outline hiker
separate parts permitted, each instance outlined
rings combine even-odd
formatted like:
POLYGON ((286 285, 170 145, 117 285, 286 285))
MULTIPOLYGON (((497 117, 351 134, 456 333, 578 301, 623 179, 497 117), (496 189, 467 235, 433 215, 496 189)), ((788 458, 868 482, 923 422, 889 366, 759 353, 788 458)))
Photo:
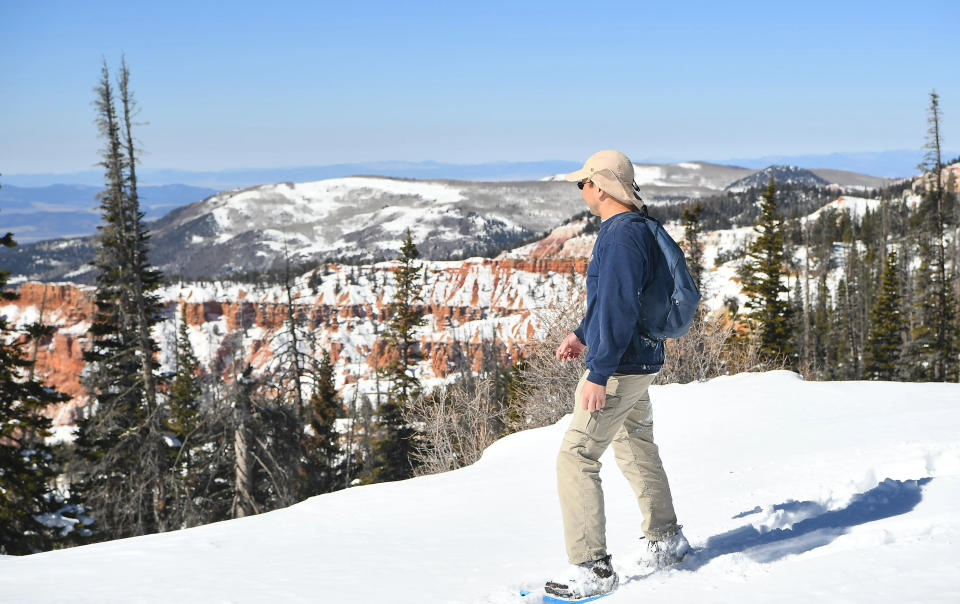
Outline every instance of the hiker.
POLYGON ((563 339, 555 354, 560 361, 575 359, 587 348, 586 368, 576 388, 573 419, 563 439, 558 459, 558 486, 568 558, 573 567, 569 577, 546 583, 546 593, 572 599, 613 592, 619 583, 606 548, 604 503, 599 472, 601 455, 612 442, 616 461, 635 493, 643 516, 642 529, 648 545, 644 563, 659 567, 676 563, 690 550, 677 522, 669 486, 653 437, 652 410, 648 389, 664 361, 663 342, 644 337, 636 328, 640 307, 638 296, 651 275, 651 263, 664 260, 655 239, 634 212, 644 209, 635 184, 633 165, 624 154, 609 149, 592 155, 581 169, 565 175, 567 181, 576 182, 592 215, 599 215, 602 221, 587 270, 587 311, 578 328, 563 339))

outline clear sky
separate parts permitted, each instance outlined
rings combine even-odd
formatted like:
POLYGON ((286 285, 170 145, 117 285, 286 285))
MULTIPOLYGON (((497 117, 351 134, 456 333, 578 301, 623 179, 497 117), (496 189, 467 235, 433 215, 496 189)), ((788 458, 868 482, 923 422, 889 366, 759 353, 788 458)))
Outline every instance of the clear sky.
POLYGON ((491 0, 483 2, 326 1, 184 2, 0 0, 0 173, 65 172, 92 168, 98 147, 91 103, 103 57, 114 70, 125 52, 145 125, 138 127, 146 167, 206 170, 312 165, 383 160, 433 160, 458 163, 555 159, 581 160, 599 148, 620 148, 637 160, 685 160, 919 148, 924 143, 926 106, 932 88, 941 95, 946 146, 957 149, 960 138, 960 8, 958 0, 789 2, 530 2, 491 0))

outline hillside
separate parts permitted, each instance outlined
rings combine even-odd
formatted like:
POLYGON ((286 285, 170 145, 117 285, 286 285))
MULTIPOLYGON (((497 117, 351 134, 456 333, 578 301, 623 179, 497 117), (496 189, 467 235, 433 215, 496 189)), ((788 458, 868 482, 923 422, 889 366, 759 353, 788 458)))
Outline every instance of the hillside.
POLYGON ((772 175, 777 184, 781 184, 820 187, 831 184, 829 181, 811 171, 793 166, 770 166, 731 183, 724 188, 734 192, 745 191, 752 188, 763 188, 768 184, 772 175))
MULTIPOLYGON (((483 354, 495 350, 504 363, 516 362, 522 349, 543 332, 545 318, 552 316, 550 307, 569 308, 575 296, 582 295, 583 275, 597 233, 585 218, 556 227, 545 237, 490 259, 474 258, 461 261, 424 261, 425 280, 422 292, 427 325, 416 333, 421 361, 415 374, 429 385, 440 383, 463 362, 479 369, 483 354)), ((283 326, 285 295, 281 286, 234 281, 178 281, 160 290, 165 320, 154 329, 163 371, 172 370, 179 313, 186 317, 192 344, 203 367, 210 372, 225 372, 225 359, 234 358, 239 333, 245 329, 243 357, 259 368, 271 362, 271 351, 283 326)), ((329 263, 296 278, 294 285, 297 307, 309 323, 315 338, 330 353, 335 364, 337 386, 350 401, 356 392, 374 392, 373 367, 387 359, 375 333, 394 292, 393 261, 355 266, 329 263)), ((78 379, 83 370, 82 351, 89 346, 87 331, 92 319, 92 288, 63 283, 47 284, 28 282, 20 286, 21 299, 0 304, 0 310, 18 330, 41 318, 56 330, 39 348, 37 370, 49 384, 76 399, 53 415, 58 425, 72 424, 71 412, 84 396, 78 379)), ((724 307, 730 299, 743 303, 737 271, 737 253, 754 234, 750 226, 704 232, 705 304, 711 311, 724 307)), ((880 201, 842 195, 813 213, 807 220, 815 219, 826 209, 853 211, 857 216, 880 201)), ((670 224, 666 228, 679 240, 683 235, 682 225, 670 224)), ((838 274, 828 279, 832 286, 838 274)))
MULTIPOLYGON (((358 263, 396 257, 408 226, 425 259, 456 259, 489 254, 525 242, 578 211, 582 205, 577 189, 568 183, 479 183, 456 181, 417 181, 376 177, 355 177, 304 183, 280 183, 224 192, 175 210, 151 224, 150 261, 166 273, 193 278, 222 278, 231 274, 271 268, 281 264, 288 253, 294 263, 334 260, 358 263)), ((92 270, 84 264, 93 257, 90 237, 20 246, 2 254, 4 265, 17 274, 36 280, 69 280, 91 282, 92 270)))
MULTIPOLYGON (((747 604, 830 602, 955 602, 960 600, 960 519, 955 510, 960 491, 960 385, 858 382, 808 383, 787 372, 722 377, 705 383, 652 388, 657 437, 674 494, 678 515, 696 551, 674 569, 650 575, 631 563, 630 551, 639 548, 639 517, 632 493, 607 452, 602 473, 607 499, 608 544, 624 584, 606 603, 725 602, 747 604)), ((556 425, 509 436, 491 446, 476 465, 457 471, 400 482, 360 487, 318 497, 276 512, 192 529, 16 558, 0 556, 0 593, 4 602, 182 602, 491 603, 537 604, 537 595, 519 597, 520 589, 535 589, 565 566, 554 473, 555 455, 569 416, 556 425)))
MULTIPOLYGON (((541 181, 513 182, 484 182, 407 179, 359 176, 298 183, 286 182, 225 191, 173 210, 151 223, 150 260, 167 274, 193 278, 218 278, 281 266, 286 253, 296 263, 331 261, 361 263, 396 257, 406 228, 410 227, 424 259, 449 260, 491 255, 534 240, 584 209, 577 188, 554 177, 541 181)), ((13 214, 15 235, 25 234, 24 244, 12 250, 0 249, 0 259, 16 280, 92 282, 93 274, 87 264, 94 256, 92 236, 34 242, 44 233, 59 232, 77 233, 92 232, 100 217, 88 209, 69 212, 64 205, 52 214, 38 214, 40 190, 16 189, 17 203, 34 209, 24 215, 13 214)), ((767 172, 700 162, 671 164, 636 164, 636 177, 644 200, 652 205, 720 195, 734 181, 752 186, 768 179, 767 172)), ((831 194, 848 185, 862 190, 867 182, 884 185, 884 179, 835 171, 831 181, 806 170, 801 180, 791 171, 778 168, 778 181, 835 186, 831 194)), ((62 195, 56 187, 45 193, 62 195)))

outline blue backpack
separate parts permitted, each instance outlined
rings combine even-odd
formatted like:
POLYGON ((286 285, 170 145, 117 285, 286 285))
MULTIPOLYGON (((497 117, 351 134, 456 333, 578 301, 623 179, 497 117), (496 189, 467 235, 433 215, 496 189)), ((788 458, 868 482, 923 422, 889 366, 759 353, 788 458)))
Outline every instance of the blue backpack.
POLYGON ((688 332, 700 302, 701 296, 687 267, 683 251, 665 230, 660 223, 648 215, 645 204, 640 211, 626 215, 633 219, 641 221, 649 230, 661 252, 661 256, 652 260, 651 268, 652 272, 648 284, 640 294, 640 315, 638 321, 638 328, 641 333, 649 338, 660 341, 670 338, 679 338, 688 332))

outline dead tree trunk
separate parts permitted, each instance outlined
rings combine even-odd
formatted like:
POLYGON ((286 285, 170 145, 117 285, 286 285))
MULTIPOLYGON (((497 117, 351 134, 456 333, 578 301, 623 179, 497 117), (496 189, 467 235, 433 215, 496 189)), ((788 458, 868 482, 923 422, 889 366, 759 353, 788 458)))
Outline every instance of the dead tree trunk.
POLYGON ((234 483, 233 518, 240 518, 258 513, 254 497, 254 483, 252 445, 253 441, 250 431, 251 416, 249 378, 252 369, 248 366, 241 376, 237 376, 235 404, 234 452, 235 456, 234 469, 234 483))

